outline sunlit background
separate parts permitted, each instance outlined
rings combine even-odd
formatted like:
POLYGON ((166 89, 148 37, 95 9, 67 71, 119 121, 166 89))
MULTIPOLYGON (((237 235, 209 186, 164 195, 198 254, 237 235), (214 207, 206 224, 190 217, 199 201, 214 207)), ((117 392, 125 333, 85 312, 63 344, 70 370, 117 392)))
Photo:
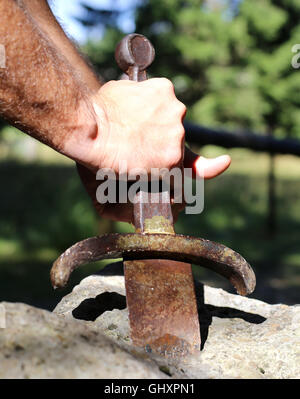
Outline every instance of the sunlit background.
MULTIPOLYGON (((156 59, 149 72, 151 76, 166 76, 173 81, 177 95, 188 107, 187 119, 196 124, 217 129, 223 128, 242 135, 249 131, 275 139, 300 138, 300 70, 291 66, 292 46, 300 40, 300 2, 296 0, 244 0, 240 1, 160 0, 137 1, 59 0, 50 2, 52 9, 69 36, 74 39, 90 60, 96 72, 105 80, 118 79, 120 73, 114 62, 114 50, 117 43, 126 33, 137 31, 150 38, 156 49, 156 59)), ((126 224, 98 219, 80 182, 73 162, 11 127, 2 123, 0 134, 0 181, 1 185, 0 210, 0 300, 23 302, 50 309, 85 276, 98 270, 109 262, 88 265, 74 272, 71 283, 64 291, 54 292, 50 286, 49 273, 52 263, 61 252, 77 241, 103 232, 132 231, 132 227, 126 224)), ((192 144, 193 150, 210 157, 229 152, 233 164, 225 174, 205 183, 205 209, 201 215, 181 215, 176 225, 177 232, 201 237, 220 242, 241 253, 252 264, 257 276, 257 290, 250 296, 273 303, 300 304, 300 158, 294 155, 276 155, 239 148, 226 149, 213 145, 201 145, 201 139, 198 144, 192 144)), ((227 282, 214 274, 197 267, 194 275, 204 283, 234 291, 227 282)))

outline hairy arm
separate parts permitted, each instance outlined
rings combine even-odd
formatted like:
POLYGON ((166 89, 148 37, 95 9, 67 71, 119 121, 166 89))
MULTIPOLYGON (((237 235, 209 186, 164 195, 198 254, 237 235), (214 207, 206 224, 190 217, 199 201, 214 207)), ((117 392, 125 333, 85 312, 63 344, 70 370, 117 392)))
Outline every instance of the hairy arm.
POLYGON ((73 68, 74 73, 76 74, 83 85, 91 92, 96 93, 103 84, 95 74, 89 65, 87 60, 85 60, 78 50, 76 46, 67 36, 53 14, 48 4, 47 0, 23 0, 22 3, 32 18, 38 26, 45 34, 59 53, 64 56, 65 60, 64 61, 69 63, 73 68))
POLYGON ((76 158, 76 152, 74 148, 69 148, 67 139, 71 136, 78 138, 78 145, 84 145, 89 142, 88 138, 94 136, 97 132, 97 127, 92 106, 88 101, 89 95, 88 88, 84 86, 61 54, 55 48, 52 43, 31 16, 26 7, 25 2, 10 0, 1 0, 0 5, 1 22, 0 27, 0 42, 5 47, 6 59, 5 68, 0 69, 0 114, 13 125, 58 151, 72 158, 76 158))

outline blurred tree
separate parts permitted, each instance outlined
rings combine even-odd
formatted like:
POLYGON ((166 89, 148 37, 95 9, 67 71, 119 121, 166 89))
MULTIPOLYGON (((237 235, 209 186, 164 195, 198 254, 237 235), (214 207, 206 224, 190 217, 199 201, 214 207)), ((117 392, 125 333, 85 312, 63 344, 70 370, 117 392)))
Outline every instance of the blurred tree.
MULTIPOLYGON (((152 76, 166 76, 173 81, 177 95, 189 107, 188 118, 198 123, 209 125, 224 125, 234 128, 250 129, 265 132, 271 131, 278 136, 289 136, 300 137, 300 114, 298 110, 300 103, 300 72, 291 66, 292 46, 299 41, 300 33, 300 0, 209 0, 148 0, 135 3, 136 9, 135 15, 136 31, 145 35, 154 43, 158 56, 151 69, 152 76)), ((106 27, 104 35, 100 41, 90 41, 83 47, 99 73, 106 79, 116 79, 119 73, 114 62, 113 53, 116 44, 123 34, 118 25, 118 16, 116 12, 109 14, 106 20, 104 10, 93 10, 89 7, 87 17, 81 17, 82 22, 93 26, 100 24, 106 27)))

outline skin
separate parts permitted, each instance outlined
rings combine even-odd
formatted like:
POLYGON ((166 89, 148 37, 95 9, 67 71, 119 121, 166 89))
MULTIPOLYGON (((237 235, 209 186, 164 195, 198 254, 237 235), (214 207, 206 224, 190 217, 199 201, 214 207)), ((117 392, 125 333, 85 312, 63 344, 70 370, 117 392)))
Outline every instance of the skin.
MULTIPOLYGON (((196 177, 204 170, 204 178, 212 178, 226 170, 230 164, 230 157, 226 155, 213 159, 206 159, 193 153, 184 146, 184 130, 182 122, 186 112, 185 106, 176 98, 172 83, 164 78, 154 78, 144 82, 120 81, 111 81, 105 84, 100 81, 58 24, 45 0, 0 0, 0 37, 6 53, 6 68, 0 69, 0 114, 11 124, 57 151, 76 161, 79 174, 99 214, 104 217, 122 221, 132 222, 132 204, 114 204, 100 205, 95 198, 95 192, 100 182, 95 180, 95 173, 100 168, 111 168, 118 174, 120 160, 126 161, 129 170, 137 167, 145 169, 149 174, 151 168, 191 167, 196 177)), ((173 207, 175 217, 185 205, 173 207)))

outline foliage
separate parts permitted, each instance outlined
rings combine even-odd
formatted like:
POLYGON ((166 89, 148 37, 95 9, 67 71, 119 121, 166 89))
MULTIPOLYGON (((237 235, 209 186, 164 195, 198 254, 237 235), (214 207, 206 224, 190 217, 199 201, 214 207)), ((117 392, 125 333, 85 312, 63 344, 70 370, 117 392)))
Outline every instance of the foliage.
MULTIPOLYGON (((221 125, 266 133, 271 131, 278 136, 287 136, 300 137, 300 114, 298 110, 300 103, 300 71, 291 67, 292 46, 300 40, 300 3, 296 0, 244 0, 240 2, 228 1, 174 0, 147 0, 137 4, 135 13, 136 31, 146 35, 154 44, 157 54, 157 58, 150 70, 151 76, 166 76, 173 81, 177 95, 189 107, 188 118, 198 123, 214 126, 221 125)), ((116 44, 124 33, 118 28, 117 19, 107 21, 105 33, 101 40, 89 42, 84 48, 99 72, 106 79, 116 79, 118 75, 113 53, 116 44)), ((90 16, 88 24, 92 24, 90 16)))

